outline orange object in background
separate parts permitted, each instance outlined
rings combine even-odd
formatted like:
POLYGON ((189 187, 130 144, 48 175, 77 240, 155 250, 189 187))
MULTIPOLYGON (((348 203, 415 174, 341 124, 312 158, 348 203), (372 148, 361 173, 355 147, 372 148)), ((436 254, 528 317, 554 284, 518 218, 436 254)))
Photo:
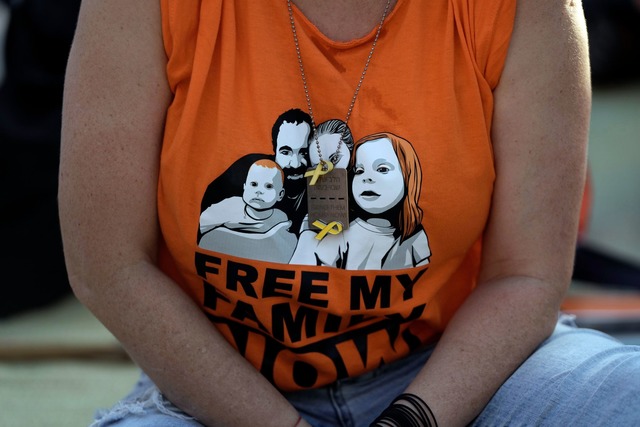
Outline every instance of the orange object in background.
POLYGON ((591 217, 593 198, 593 187, 590 169, 588 169, 580 215, 578 234, 578 242, 573 277, 574 281, 585 282, 586 286, 573 284, 571 290, 561 305, 561 310, 566 313, 576 315, 576 321, 580 326, 598 329, 608 333, 637 333, 640 329, 640 295, 637 291, 640 287, 640 269, 632 264, 584 243, 584 238, 588 228, 591 217))
POLYGON ((562 310, 568 313, 574 314, 579 317, 588 317, 592 319, 601 319, 634 320, 640 323, 640 295, 627 293, 603 293, 600 292, 589 295, 576 295, 568 297, 562 304, 562 310))
POLYGON ((578 242, 582 241, 590 220, 593 197, 592 182, 590 169, 588 169, 587 172, 585 187, 580 213, 580 216, 578 232, 578 242))

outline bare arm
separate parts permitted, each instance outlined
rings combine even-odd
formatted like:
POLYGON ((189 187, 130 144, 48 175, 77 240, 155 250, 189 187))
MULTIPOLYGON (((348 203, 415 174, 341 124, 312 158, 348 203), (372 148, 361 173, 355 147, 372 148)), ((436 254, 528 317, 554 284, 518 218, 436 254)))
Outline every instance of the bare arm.
POLYGON ((578 213, 584 184, 590 101, 590 85, 585 27, 579 0, 519 0, 515 28, 505 69, 495 96, 493 139, 497 176, 490 220, 485 234, 482 270, 479 285, 452 320, 430 360, 408 390, 421 396, 432 407, 440 426, 466 425, 479 413, 502 383, 553 329, 561 302, 570 281, 577 231, 578 213))
POLYGON ((206 424, 225 425, 293 425, 299 417, 294 408, 224 340, 191 300, 155 266, 158 232, 156 198, 159 156, 164 119, 170 96, 164 72, 166 61, 161 38, 159 2, 155 0, 84 0, 68 67, 64 100, 61 170, 59 194, 61 222, 70 279, 76 295, 115 335, 134 359, 174 403, 206 424))

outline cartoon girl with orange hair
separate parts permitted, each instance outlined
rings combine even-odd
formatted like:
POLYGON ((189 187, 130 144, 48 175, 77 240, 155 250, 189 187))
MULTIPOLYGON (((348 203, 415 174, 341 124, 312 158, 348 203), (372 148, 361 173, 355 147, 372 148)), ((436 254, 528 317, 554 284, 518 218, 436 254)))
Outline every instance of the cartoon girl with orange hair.
POLYGON ((338 235, 329 235, 320 241, 313 239, 315 232, 306 230, 301 236, 291 263, 319 265, 330 265, 351 270, 374 269, 400 269, 428 264, 431 254, 427 236, 421 224, 423 211, 418 205, 422 175, 418 158, 411 144, 407 141, 391 133, 379 133, 362 138, 355 143, 350 167, 353 175, 351 186, 352 199, 355 203, 353 219, 349 224, 349 228, 338 235))

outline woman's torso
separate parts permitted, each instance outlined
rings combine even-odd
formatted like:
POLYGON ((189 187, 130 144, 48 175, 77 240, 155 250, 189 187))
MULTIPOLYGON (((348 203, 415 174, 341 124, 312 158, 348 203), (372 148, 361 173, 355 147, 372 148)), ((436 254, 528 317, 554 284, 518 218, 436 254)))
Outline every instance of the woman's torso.
MULTIPOLYGON (((218 252, 200 247, 199 218, 203 210, 228 198, 243 196, 249 166, 257 159, 275 160, 290 177, 294 168, 309 163, 305 148, 285 161, 272 141, 272 128, 278 116, 292 109, 308 112, 286 1, 189 1, 163 0, 163 27, 168 60, 168 79, 175 96, 168 113, 161 162, 158 201, 164 243, 160 252, 160 266, 197 301, 222 334, 275 385, 284 390, 321 386, 342 377, 358 375, 398 358, 436 338, 474 286, 480 260, 480 242, 490 206, 494 174, 490 136, 493 88, 497 84, 506 54, 514 11, 514 0, 502 0, 476 5, 474 0, 398 1, 386 19, 348 124, 356 140, 381 131, 396 135, 411 147, 396 157, 401 166, 413 155, 420 171, 408 186, 422 215, 409 231, 405 221, 396 226, 397 236, 406 233, 394 246, 407 252, 383 255, 407 260, 390 268, 350 270, 344 268, 271 261, 265 254, 269 247, 290 254, 298 249, 300 225, 305 215, 304 186, 285 181, 285 196, 274 205, 298 225, 277 236, 257 233, 243 235, 243 248, 250 248, 245 239, 255 239, 255 253, 245 257, 233 256, 234 237, 216 245, 218 252), (411 251, 429 254, 429 263, 412 260, 411 251)), ((376 33, 373 27, 362 39, 337 43, 324 35, 294 6, 294 18, 316 125, 328 119, 344 119, 376 33)), ((360 252, 353 258, 366 259, 367 254, 360 252)), ((380 193, 390 189, 380 184, 380 193)))

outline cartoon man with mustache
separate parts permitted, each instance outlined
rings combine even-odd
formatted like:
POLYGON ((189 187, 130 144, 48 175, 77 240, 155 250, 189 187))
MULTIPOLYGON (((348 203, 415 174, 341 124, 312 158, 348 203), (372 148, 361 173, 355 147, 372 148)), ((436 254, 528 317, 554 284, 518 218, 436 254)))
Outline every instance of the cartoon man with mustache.
POLYGON ((307 210, 306 201, 306 179, 304 175, 308 167, 308 150, 311 133, 311 123, 308 114, 298 109, 291 109, 279 116, 272 128, 272 142, 275 155, 275 162, 283 169, 285 178, 284 184, 285 196, 278 206, 289 215, 293 222, 292 230, 296 233, 307 210))

